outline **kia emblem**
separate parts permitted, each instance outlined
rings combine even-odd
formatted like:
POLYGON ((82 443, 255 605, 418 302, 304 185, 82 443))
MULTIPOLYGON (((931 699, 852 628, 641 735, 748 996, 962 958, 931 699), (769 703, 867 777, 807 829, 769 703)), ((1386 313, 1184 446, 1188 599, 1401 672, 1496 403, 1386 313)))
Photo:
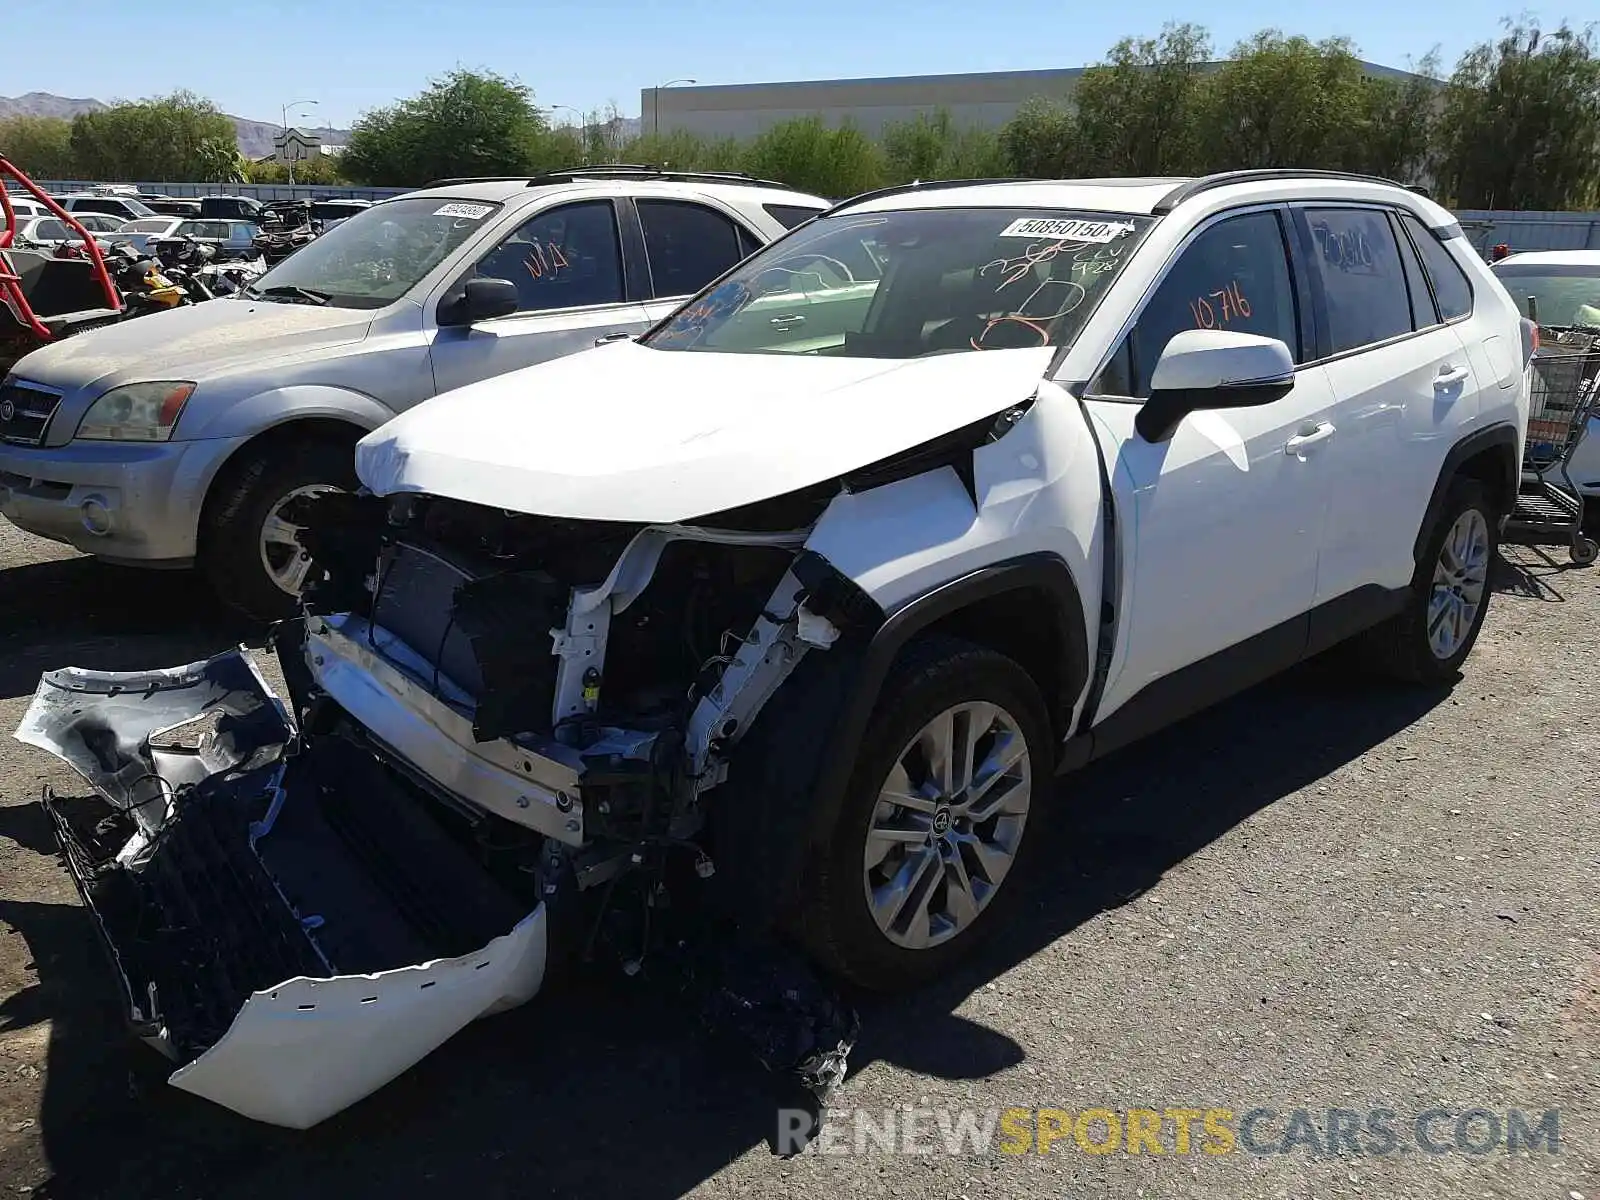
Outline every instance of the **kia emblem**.
POLYGON ((11 422, 14 418, 16 414, 16 408, 14 402, 9 399, 0 402, 0 422, 11 422))

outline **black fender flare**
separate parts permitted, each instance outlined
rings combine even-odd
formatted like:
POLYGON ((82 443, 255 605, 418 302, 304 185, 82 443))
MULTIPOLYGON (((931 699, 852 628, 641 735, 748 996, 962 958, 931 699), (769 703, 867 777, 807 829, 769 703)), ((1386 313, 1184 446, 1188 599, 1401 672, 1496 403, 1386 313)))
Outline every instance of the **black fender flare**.
POLYGON ((1506 496, 1513 499, 1519 491, 1521 468, 1517 452, 1518 436, 1515 426, 1509 423, 1499 423, 1470 433, 1455 444, 1446 455, 1437 478, 1414 543, 1413 561, 1420 561, 1428 535, 1437 520, 1448 488, 1463 463, 1487 450, 1503 447, 1509 450, 1508 460, 1510 464, 1505 482, 1506 496))
POLYGON ((1087 634, 1082 602, 1067 563, 1053 553, 1037 552, 991 564, 937 586, 891 611, 858 654, 853 678, 845 694, 822 756, 816 781, 809 841, 815 847, 831 835, 848 788, 863 737, 895 659, 913 638, 937 622, 978 602, 1012 591, 1037 590, 1049 596, 1055 607, 1062 657, 1059 696, 1045 696, 1056 728, 1066 730, 1073 705, 1088 680, 1087 634))

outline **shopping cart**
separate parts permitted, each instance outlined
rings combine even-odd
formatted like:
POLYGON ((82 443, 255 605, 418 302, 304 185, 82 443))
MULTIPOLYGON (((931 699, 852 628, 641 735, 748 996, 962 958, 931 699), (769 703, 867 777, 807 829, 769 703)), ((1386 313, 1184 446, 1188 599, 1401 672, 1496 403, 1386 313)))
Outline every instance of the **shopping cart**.
POLYGON ((1546 331, 1533 359, 1529 418, 1520 492, 1503 532, 1503 541, 1525 545, 1568 545, 1573 563, 1586 566, 1600 557, 1600 546, 1583 534, 1584 500, 1569 474, 1569 464, 1586 431, 1589 418, 1600 399, 1600 333, 1581 330, 1546 331))

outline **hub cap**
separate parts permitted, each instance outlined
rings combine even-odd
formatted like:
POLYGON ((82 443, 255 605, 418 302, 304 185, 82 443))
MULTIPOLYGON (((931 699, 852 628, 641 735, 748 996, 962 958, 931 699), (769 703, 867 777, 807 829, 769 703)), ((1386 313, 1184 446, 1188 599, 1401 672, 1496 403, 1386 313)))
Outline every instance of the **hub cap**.
POLYGON ((1489 530, 1484 516, 1477 509, 1467 509, 1457 518, 1447 534, 1435 567, 1428 608, 1427 627, 1430 649, 1437 660, 1448 660, 1457 653, 1474 627, 1485 593, 1489 563, 1489 530))
POLYGON ((1027 818, 1031 797, 1031 765, 1026 742, 1015 719, 1001 707, 981 701, 954 706, 934 718, 903 748, 880 791, 867 834, 864 857, 864 883, 867 903, 880 930, 896 945, 913 950, 928 949, 961 934, 989 904, 1013 864, 1027 818))
POLYGON ((341 490, 331 485, 313 484, 295 489, 284 496, 273 508, 264 522, 259 536, 259 552, 264 569, 275 585, 289 596, 298 596, 311 562, 310 555, 295 538, 301 527, 287 520, 282 514, 290 502, 300 497, 321 494, 341 490))

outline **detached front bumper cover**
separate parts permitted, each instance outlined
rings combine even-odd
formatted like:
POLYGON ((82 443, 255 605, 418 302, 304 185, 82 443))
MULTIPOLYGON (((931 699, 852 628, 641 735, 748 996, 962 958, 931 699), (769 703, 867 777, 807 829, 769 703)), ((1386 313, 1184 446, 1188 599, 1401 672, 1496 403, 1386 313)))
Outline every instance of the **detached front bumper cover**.
POLYGON ((169 1082, 257 1120, 306 1129, 377 1090, 476 1018, 521 1004, 540 990, 546 961, 546 907, 525 913, 483 879, 447 838, 406 810, 407 794, 348 746, 285 757, 295 735, 293 720, 245 653, 232 651, 202 662, 157 671, 117 673, 68 669, 46 673, 15 736, 66 761, 93 787, 97 801, 46 800, 67 862, 121 980, 128 1016, 140 1035, 183 1064, 169 1082), (442 894, 440 913, 417 900, 442 894))

